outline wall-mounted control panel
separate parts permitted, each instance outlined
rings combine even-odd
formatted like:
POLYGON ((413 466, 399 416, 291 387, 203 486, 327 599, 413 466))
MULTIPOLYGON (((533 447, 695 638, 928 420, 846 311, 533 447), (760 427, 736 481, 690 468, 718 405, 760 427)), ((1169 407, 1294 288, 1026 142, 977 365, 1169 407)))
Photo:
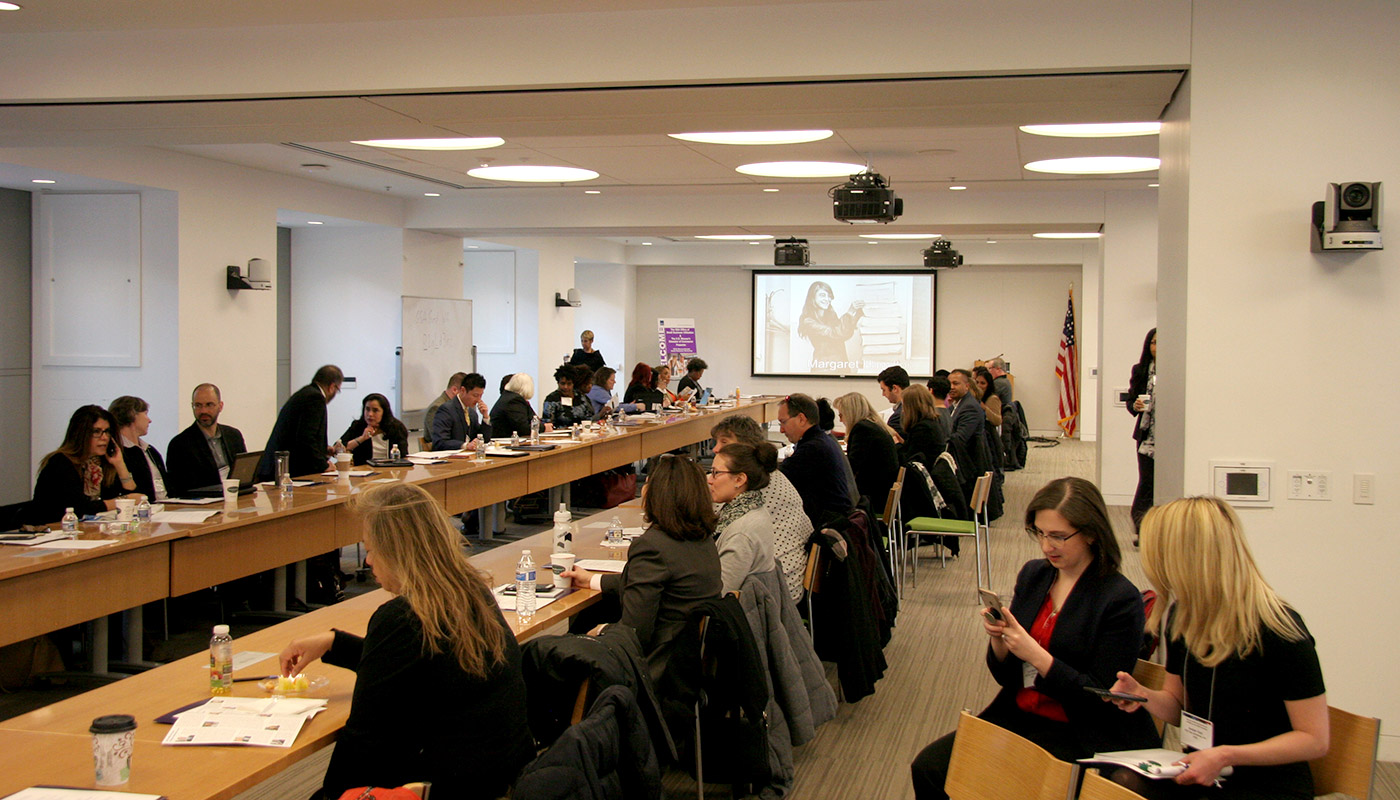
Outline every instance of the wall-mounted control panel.
POLYGON ((1236 461, 1212 460, 1210 464, 1212 493, 1238 507, 1269 507, 1273 506, 1271 490, 1274 463, 1270 461, 1236 461))

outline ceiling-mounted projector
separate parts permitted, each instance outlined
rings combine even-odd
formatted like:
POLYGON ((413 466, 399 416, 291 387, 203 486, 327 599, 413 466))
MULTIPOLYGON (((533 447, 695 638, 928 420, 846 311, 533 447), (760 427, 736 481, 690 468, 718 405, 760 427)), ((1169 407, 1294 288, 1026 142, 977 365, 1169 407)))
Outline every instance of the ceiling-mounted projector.
POLYGON ((888 186, 886 179, 880 174, 868 170, 851 176, 847 183, 833 187, 829 193, 833 200, 833 213, 836 220, 851 223, 889 223, 902 215, 902 202, 888 186))
POLYGON ((929 248, 922 251, 924 266, 933 269, 953 269, 963 265, 963 256, 953 249, 950 241, 943 239, 933 241, 929 248))
POLYGON ((810 255, 808 241, 804 239, 792 238, 776 240, 774 248, 774 266, 808 266, 810 262, 810 255))

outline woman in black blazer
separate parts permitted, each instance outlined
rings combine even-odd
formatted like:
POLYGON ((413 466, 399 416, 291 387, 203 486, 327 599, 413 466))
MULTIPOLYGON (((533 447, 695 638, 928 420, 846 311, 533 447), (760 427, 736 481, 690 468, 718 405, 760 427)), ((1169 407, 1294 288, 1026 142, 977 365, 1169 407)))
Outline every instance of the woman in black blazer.
POLYGON ((904 440, 899 447, 899 462, 903 464, 918 456, 929 467, 947 447, 948 439, 944 429, 937 419, 938 410, 931 392, 925 387, 915 384, 904 390, 902 397, 902 413, 901 424, 904 431, 904 440))
MULTIPOLYGON (((510 439, 513 433, 523 438, 530 434, 530 422, 535 416, 535 412, 529 403, 534 391, 533 379, 527 373, 517 373, 512 375, 490 413, 493 439, 510 439)), ((546 424, 545 428, 549 429, 553 427, 546 424)))
MULTIPOLYGON (((1001 621, 984 611, 983 626, 990 638, 986 658, 989 670, 1003 689, 979 716, 1032 741, 1062 760, 1071 761, 1102 751, 1159 747, 1160 739, 1146 714, 1122 714, 1085 688, 1109 689, 1120 673, 1133 671, 1144 631, 1144 611, 1139 590, 1119 572, 1120 554, 1101 494, 1093 484, 1080 478, 1060 478, 1041 488, 1026 509, 1026 528, 1046 557, 1028 562, 1018 576, 1008 617, 1001 621)), ((952 732, 924 748, 911 767, 918 799, 947 797, 943 789, 954 740, 952 732)))
POLYGON ((365 396, 362 402, 362 416, 351 423, 339 441, 352 453, 353 464, 358 465, 367 464, 371 458, 386 459, 390 457, 391 447, 398 444, 402 456, 408 453, 408 432, 406 426, 393 415, 389 401, 383 394, 372 393, 365 396))
POLYGON ((899 462, 897 450, 892 431, 873 409, 865 396, 856 391, 837 397, 833 404, 846 430, 846 454, 860 494, 870 499, 872 508, 878 512, 883 509, 890 489, 897 477, 899 462))
POLYGON ((88 405, 79 408, 72 415, 62 444, 41 461, 32 500, 25 513, 26 520, 34 524, 58 522, 70 506, 80 516, 95 514, 115 508, 115 498, 129 495, 135 498, 136 481, 126 465, 121 448, 116 444, 117 425, 112 415, 100 406, 88 405))
POLYGON ((1137 534, 1143 517, 1154 503, 1155 460, 1155 389, 1156 327, 1147 332, 1139 362, 1132 368, 1127 406, 1135 418, 1133 435, 1139 471, 1139 480, 1130 513, 1135 527, 1134 545, 1138 544, 1137 534), (1146 403, 1140 402, 1138 398, 1146 394, 1150 398, 1146 403))

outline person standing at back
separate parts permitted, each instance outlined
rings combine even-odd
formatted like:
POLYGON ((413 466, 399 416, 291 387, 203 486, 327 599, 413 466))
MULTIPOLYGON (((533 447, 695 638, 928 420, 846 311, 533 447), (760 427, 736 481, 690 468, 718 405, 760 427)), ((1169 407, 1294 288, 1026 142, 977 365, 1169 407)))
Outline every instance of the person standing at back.
POLYGON ((886 368, 879 373, 877 380, 883 397, 892 404, 893 410, 886 423, 894 434, 896 443, 900 441, 904 434, 902 423, 902 392, 910 386, 910 379, 908 373, 902 366, 895 365, 886 368))
POLYGON ((1019 457, 1022 439, 1021 430, 1021 421, 1014 405, 1013 387, 1003 358, 997 356, 985 364, 993 379, 992 389, 1000 400, 1002 413, 1001 442, 1004 451, 1003 470, 1008 471, 1020 470, 1024 465, 1019 457))
POLYGON ((592 349, 595 336, 592 330, 584 330, 580 337, 581 347, 574 350, 569 361, 569 365, 586 365, 595 371, 605 366, 606 362, 600 351, 592 349))
POLYGON ((326 407, 339 392, 343 379, 343 372, 336 365, 324 365, 316 371, 311 383, 295 392, 282 407, 268 440, 257 470, 257 480, 262 481, 275 480, 276 451, 288 451, 291 475, 296 476, 315 474, 325 471, 329 464, 327 417, 326 407))
POLYGON ((1149 331, 1144 341, 1140 361, 1131 369, 1128 408, 1135 418, 1133 436, 1136 446, 1139 479, 1130 513, 1135 527, 1134 545, 1138 545, 1138 532, 1143 518, 1154 502, 1155 462, 1155 401, 1157 332, 1155 327, 1149 331))
POLYGON ((832 517, 845 517, 856 505, 847 482, 845 457, 836 441, 818 426, 819 412, 816 401, 806 394, 793 394, 779 402, 778 413, 780 427, 785 437, 797 446, 794 451, 780 466, 781 471, 792 483, 802 498, 803 510, 818 530, 832 517))
POLYGON ((150 421, 148 413, 149 406, 141 397, 123 396, 115 399, 108 409, 118 425, 117 442, 121 449, 126 466, 136 481, 136 490, 154 502, 167 500, 167 475, 164 462, 159 452, 141 438, 149 431, 150 421))
POLYGON ((191 406, 195 419, 193 423, 170 441, 167 450, 167 490, 173 496, 178 497, 188 490, 217 485, 228 476, 236 456, 247 451, 243 436, 237 428, 218 422, 224 405, 219 388, 211 383, 201 383, 192 392, 191 406))

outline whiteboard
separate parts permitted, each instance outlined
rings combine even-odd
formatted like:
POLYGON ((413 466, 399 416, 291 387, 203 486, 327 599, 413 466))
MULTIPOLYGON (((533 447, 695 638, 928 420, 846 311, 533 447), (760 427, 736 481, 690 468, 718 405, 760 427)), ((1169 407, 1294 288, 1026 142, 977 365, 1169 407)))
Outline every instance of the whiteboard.
POLYGON ((475 372, 472 335, 472 300, 435 298, 402 296, 401 408, 406 411, 425 409, 445 388, 448 380, 455 372, 475 372))

